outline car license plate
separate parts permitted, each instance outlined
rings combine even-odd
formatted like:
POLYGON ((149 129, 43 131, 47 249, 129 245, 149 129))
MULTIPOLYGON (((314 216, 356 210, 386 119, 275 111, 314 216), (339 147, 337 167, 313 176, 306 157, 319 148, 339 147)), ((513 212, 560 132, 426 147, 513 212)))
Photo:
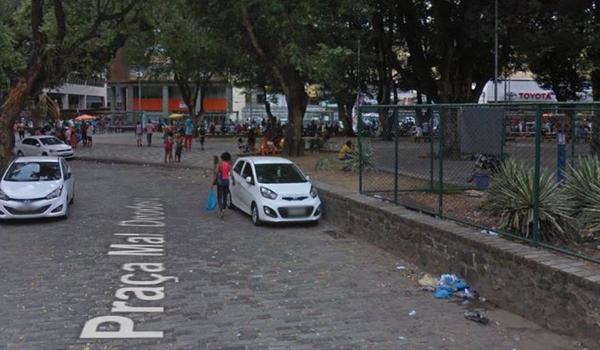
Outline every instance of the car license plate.
POLYGON ((289 208, 288 211, 288 215, 291 216, 301 216, 305 215, 306 211, 305 208, 289 208))

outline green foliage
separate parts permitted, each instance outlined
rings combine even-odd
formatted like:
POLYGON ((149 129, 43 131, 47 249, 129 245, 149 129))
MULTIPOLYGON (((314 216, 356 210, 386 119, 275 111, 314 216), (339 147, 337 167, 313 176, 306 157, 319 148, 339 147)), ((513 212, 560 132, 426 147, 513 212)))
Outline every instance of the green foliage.
POLYGON ((572 207, 572 214, 587 231, 594 233, 600 232, 600 160, 595 156, 580 157, 578 167, 570 167, 567 176, 567 180, 564 188, 566 196, 572 207))
POLYGON ((353 150, 352 155, 350 159, 346 161, 348 168, 353 171, 358 173, 362 167, 362 171, 375 170, 372 157, 372 147, 369 145, 363 145, 365 144, 358 146, 353 150))
MULTIPOLYGON (((482 211, 499 219, 499 227, 519 235, 532 239, 535 201, 534 192, 534 170, 523 163, 515 160, 508 160, 503 163, 500 172, 492 178, 491 184, 482 204, 482 211)), ((570 224, 572 219, 569 215, 571 210, 553 175, 542 171, 539 180, 539 216, 540 236, 541 240, 549 242, 560 241, 572 241, 576 236, 570 224)))

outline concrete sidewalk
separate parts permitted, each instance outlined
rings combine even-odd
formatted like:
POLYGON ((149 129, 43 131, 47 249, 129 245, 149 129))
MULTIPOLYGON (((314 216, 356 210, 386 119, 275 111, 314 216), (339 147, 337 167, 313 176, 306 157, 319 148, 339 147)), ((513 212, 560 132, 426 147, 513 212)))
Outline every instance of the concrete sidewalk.
POLYGON ((144 140, 144 147, 137 147, 134 135, 130 133, 114 133, 110 134, 104 134, 94 135, 94 142, 93 147, 89 148, 79 145, 75 151, 76 158, 80 160, 94 160, 103 162, 126 163, 145 164, 204 169, 212 169, 213 157, 227 151, 234 155, 237 153, 237 145, 234 139, 225 138, 221 139, 207 139, 205 145, 205 150, 201 152, 199 143, 194 141, 191 152, 182 151, 181 163, 164 164, 164 151, 162 143, 162 134, 158 133, 154 135, 152 147, 147 147, 144 140))

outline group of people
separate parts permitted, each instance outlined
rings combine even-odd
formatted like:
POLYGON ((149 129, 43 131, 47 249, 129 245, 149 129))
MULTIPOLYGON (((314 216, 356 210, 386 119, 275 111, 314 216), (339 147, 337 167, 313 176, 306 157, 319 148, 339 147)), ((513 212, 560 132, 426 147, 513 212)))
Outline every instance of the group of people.
POLYGON ((19 140, 23 140, 27 131, 31 135, 53 135, 65 143, 76 149, 80 142, 85 147, 92 147, 93 143, 93 137, 96 129, 93 123, 89 122, 82 122, 74 120, 69 120, 67 121, 50 122, 41 127, 33 127, 33 125, 28 125, 23 121, 16 122, 13 128, 14 132, 19 135, 19 140))
MULTIPOLYGON (((182 125, 162 125, 162 137, 164 152, 164 163, 181 162, 181 158, 183 150, 187 151, 191 151, 194 132, 194 126, 191 119, 188 117, 182 125), (175 152, 173 156, 173 151, 175 152)), ((152 121, 148 121, 144 127, 140 121, 138 121, 134 130, 137 147, 143 147, 142 139, 144 134, 146 134, 146 146, 151 147, 154 133, 157 132, 157 128, 152 121)), ((202 150, 204 150, 204 138, 201 131, 200 141, 202 150)))

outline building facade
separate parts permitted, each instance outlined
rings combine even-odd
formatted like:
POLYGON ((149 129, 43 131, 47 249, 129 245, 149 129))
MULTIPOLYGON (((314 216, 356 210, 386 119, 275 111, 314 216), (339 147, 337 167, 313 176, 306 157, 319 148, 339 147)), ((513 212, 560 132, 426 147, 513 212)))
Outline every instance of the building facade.
MULTIPOLYGON (((128 117, 129 121, 143 115, 145 119, 157 120, 166 118, 173 113, 189 114, 190 112, 197 113, 200 109, 200 93, 197 102, 195 111, 189 111, 182 97, 180 89, 173 79, 158 79, 151 76, 142 70, 132 68, 127 65, 123 56, 122 52, 118 52, 115 59, 111 65, 107 92, 108 104, 111 114, 116 115, 120 114, 128 117)), ((214 81, 204 92, 205 96, 203 106, 205 112, 209 115, 218 115, 227 116, 233 113, 233 89, 228 83, 214 81)))

